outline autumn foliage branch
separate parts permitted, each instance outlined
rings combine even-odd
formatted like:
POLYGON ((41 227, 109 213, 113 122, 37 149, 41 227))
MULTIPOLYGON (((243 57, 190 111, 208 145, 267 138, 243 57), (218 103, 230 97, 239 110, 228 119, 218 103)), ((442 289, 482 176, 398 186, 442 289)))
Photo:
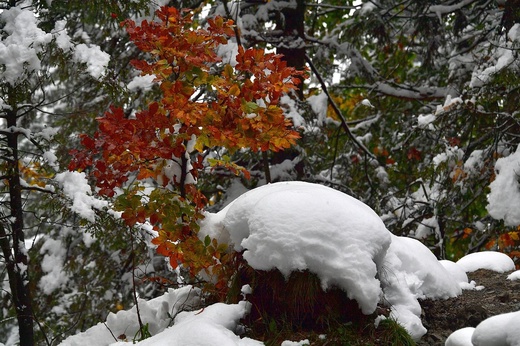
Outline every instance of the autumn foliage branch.
MULTIPOLYGON (((205 28, 194 29, 191 13, 164 6, 157 13, 157 21, 143 21, 139 26, 129 19, 122 23, 131 39, 141 51, 148 53, 149 59, 132 61, 133 66, 144 75, 154 75, 163 97, 129 118, 121 108, 112 107, 103 117, 98 118, 99 128, 93 137, 81 135, 83 150, 74 151, 70 170, 87 170, 95 180, 100 194, 115 198, 115 209, 122 212, 122 217, 129 226, 149 222, 158 235, 152 242, 157 245, 157 252, 168 257, 173 268, 183 264, 194 275, 203 270, 219 275, 219 268, 225 263, 226 247, 213 239, 198 239, 198 221, 203 217, 202 210, 206 203, 205 197, 196 187, 198 172, 204 167, 203 152, 211 148, 224 147, 231 152, 244 148, 256 151, 278 151, 290 147, 299 137, 280 107, 280 97, 296 89, 304 73, 288 67, 280 55, 267 53, 263 50, 238 48, 236 63, 224 63, 216 53, 235 35, 232 21, 218 17, 209 20, 205 28)), ((249 175, 246 170, 229 161, 213 160, 211 165, 227 167, 237 174, 249 175)))

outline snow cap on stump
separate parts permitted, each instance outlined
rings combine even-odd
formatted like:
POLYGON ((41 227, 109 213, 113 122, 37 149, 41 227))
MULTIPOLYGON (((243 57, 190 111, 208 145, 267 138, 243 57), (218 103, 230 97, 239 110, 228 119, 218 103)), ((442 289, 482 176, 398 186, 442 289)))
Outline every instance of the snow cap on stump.
POLYGON ((376 276, 391 241, 390 234, 377 214, 368 206, 354 198, 331 188, 315 184, 300 182, 281 182, 263 186, 245 193, 217 214, 207 213, 199 234, 202 239, 207 235, 232 245, 236 251, 245 250, 243 256, 250 266, 259 270, 277 269, 287 277, 294 271, 309 270, 318 276, 324 289, 334 285, 344 290, 349 298, 357 301, 363 313, 370 314, 375 310, 382 293, 380 283, 376 276))

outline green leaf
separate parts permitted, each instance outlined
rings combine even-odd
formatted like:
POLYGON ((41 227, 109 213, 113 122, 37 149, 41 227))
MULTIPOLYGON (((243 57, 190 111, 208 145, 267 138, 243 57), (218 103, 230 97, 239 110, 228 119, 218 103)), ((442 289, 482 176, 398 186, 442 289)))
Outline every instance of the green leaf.
POLYGON ((255 102, 242 100, 242 108, 244 112, 248 114, 252 113, 256 113, 258 109, 260 106, 256 103, 255 102))

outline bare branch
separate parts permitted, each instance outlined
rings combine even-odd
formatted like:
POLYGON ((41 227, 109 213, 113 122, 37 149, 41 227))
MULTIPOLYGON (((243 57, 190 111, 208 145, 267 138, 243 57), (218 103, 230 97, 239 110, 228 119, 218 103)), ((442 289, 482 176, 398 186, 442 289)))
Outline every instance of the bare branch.
POLYGON ((349 127, 346 120, 341 111, 332 98, 325 83, 323 79, 310 58, 305 54, 305 60, 309 65, 312 71, 316 76, 321 86, 323 91, 326 95, 328 99, 331 106, 341 122, 341 126, 347 134, 357 147, 363 151, 367 156, 373 159, 376 159, 375 155, 368 150, 363 143, 362 143, 354 136, 349 127))

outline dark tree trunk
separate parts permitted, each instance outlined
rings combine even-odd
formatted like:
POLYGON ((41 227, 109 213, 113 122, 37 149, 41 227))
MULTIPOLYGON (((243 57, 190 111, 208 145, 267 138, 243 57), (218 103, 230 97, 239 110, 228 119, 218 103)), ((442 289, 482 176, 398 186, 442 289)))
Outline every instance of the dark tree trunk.
POLYGON ((11 90, 12 109, 6 110, 5 115, 7 126, 7 131, 5 138, 7 146, 6 150, 9 154, 4 157, 7 163, 7 173, 4 177, 8 182, 10 214, 8 220, 9 229, 6 229, 5 224, 0 225, 0 230, 1 246, 5 261, 8 274, 11 292, 11 297, 16 311, 19 328, 20 346, 30 346, 34 345, 33 313, 31 296, 30 295, 28 275, 28 258, 25 246, 23 211, 22 186, 20 181, 19 154, 17 124, 17 114, 14 90, 11 90))
MULTIPOLYGON (((283 31, 282 41, 277 48, 277 52, 284 55, 284 59, 289 67, 293 67, 299 70, 303 70, 305 67, 305 45, 304 36, 305 3, 304 0, 296 0, 297 5, 296 8, 285 8, 281 11, 281 15, 278 21, 278 29, 283 31)), ((300 83, 300 88, 297 94, 301 101, 303 98, 303 85, 300 83)))
POLYGON ((520 0, 507 0, 505 3, 503 16, 502 19, 502 25, 505 29, 507 33, 514 24, 520 23, 520 0))
MULTIPOLYGON (((283 58, 287 63, 287 67, 293 67, 298 70, 304 70, 306 65, 305 54, 306 56, 304 23, 305 17, 305 0, 296 0, 296 8, 284 8, 278 16, 277 25, 277 29, 282 31, 281 40, 277 47, 277 53, 283 54, 283 58)), ((273 153, 271 160, 271 164, 276 164, 281 163, 285 160, 292 160, 299 156, 300 152, 295 148, 290 148, 283 151, 273 153)), ((297 175, 296 179, 302 179, 304 175, 304 166, 303 162, 297 162, 295 169, 297 175)), ((303 78, 300 78, 299 88, 296 93, 296 97, 300 100, 304 100, 303 85, 303 78)), ((270 177, 265 179, 270 183, 270 177)), ((267 162, 264 158, 264 164, 267 162)))

